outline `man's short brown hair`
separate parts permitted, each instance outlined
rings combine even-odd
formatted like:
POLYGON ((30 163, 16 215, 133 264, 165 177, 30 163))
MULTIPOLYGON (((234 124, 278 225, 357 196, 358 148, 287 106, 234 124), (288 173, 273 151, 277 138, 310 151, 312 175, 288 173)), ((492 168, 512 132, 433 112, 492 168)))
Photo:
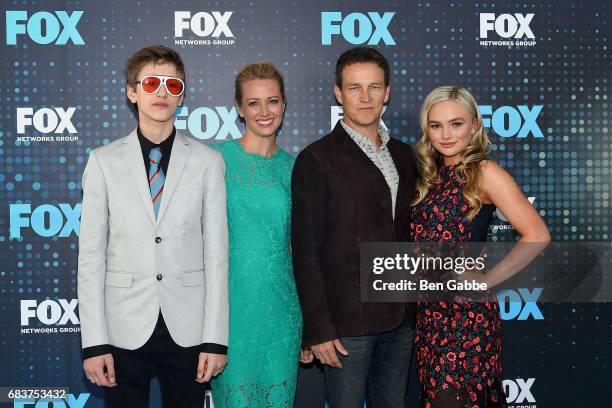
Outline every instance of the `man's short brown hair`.
POLYGON ((371 47, 362 46, 358 46, 345 51, 337 60, 335 72, 335 79, 336 85, 340 88, 342 88, 342 73, 345 67, 357 63, 373 63, 380 67, 384 72, 384 85, 389 87, 390 75, 390 69, 388 61, 379 51, 371 47))
POLYGON ((183 62, 178 52, 170 48, 160 44, 157 44, 148 46, 136 52, 126 61, 125 72, 127 80, 127 85, 135 89, 138 81, 138 75, 143 67, 150 63, 157 64, 170 63, 174 65, 180 77, 185 81, 185 70, 183 62))

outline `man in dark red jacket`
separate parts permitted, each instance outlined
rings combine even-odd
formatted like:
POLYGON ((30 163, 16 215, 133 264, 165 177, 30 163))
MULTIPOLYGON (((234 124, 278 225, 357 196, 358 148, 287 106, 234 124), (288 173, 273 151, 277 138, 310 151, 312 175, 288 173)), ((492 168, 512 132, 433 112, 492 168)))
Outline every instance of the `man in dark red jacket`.
POLYGON ((306 147, 296 159, 292 177, 292 245, 295 276, 304 320, 303 347, 311 350, 324 366, 329 401, 332 408, 361 408, 366 395, 370 407, 404 407, 414 332, 404 303, 362 303, 360 296, 360 243, 368 241, 408 241, 411 217, 410 204, 414 196, 417 174, 416 158, 410 146, 390 137, 380 119, 384 103, 389 99, 389 65, 384 56, 373 48, 358 47, 346 51, 337 61, 335 95, 343 107, 344 117, 328 135, 306 147))

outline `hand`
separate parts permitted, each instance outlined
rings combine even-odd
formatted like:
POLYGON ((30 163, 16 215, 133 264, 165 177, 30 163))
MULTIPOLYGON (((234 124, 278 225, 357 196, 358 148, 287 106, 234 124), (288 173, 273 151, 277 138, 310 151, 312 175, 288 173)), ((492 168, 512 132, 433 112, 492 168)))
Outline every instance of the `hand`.
POLYGON ((89 358, 84 360, 83 366, 86 376, 90 382, 99 386, 109 387, 113 387, 117 386, 115 375, 113 355, 109 353, 102 355, 89 358))
POLYGON ((447 287, 446 294, 452 295, 456 301, 476 302, 493 301, 495 300, 495 296, 489 289, 487 279, 487 275, 476 269, 470 269, 460 274, 453 272, 450 273, 445 280, 445 285, 448 285, 450 280, 454 280, 456 291, 454 291, 447 287), (464 283, 477 284, 478 288, 467 289, 464 283), (480 288, 483 283, 486 285, 487 290, 481 290, 480 288))
POLYGON ((447 284, 449 280, 454 280, 460 282, 473 281, 477 283, 487 283, 487 271, 478 269, 474 267, 472 268, 467 268, 462 272, 449 271, 441 274, 438 281, 447 284))
POLYGON ((328 365, 332 367, 341 369, 342 365, 336 353, 336 350, 345 356, 348 356, 348 353, 338 338, 327 342, 312 346, 311 349, 317 359, 323 364, 328 365))
POLYGON ((217 376, 222 372, 225 367, 227 363, 227 356, 219 354, 209 353, 200 352, 199 357, 196 380, 198 383, 202 383, 209 382, 213 376, 217 376))
POLYGON ((465 282, 467 281, 479 283, 487 283, 486 277, 486 273, 482 273, 481 271, 475 269, 467 270, 461 274, 455 274, 455 279, 459 282, 465 282))
POLYGON ((303 364, 308 364, 312 363, 314 359, 314 355, 310 349, 301 349, 300 354, 299 362, 303 364))

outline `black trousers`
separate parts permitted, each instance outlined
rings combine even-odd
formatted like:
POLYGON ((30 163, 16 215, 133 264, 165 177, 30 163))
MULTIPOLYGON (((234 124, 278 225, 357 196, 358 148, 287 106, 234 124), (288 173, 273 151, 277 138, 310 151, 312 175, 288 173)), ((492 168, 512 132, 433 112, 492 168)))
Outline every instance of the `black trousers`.
POLYGON ((202 408, 204 403, 206 385, 195 382, 200 346, 188 347, 181 347, 172 340, 164 321, 160 313, 154 332, 147 342, 141 347, 135 350, 129 350, 116 347, 112 347, 117 386, 113 388, 104 388, 105 394, 106 408, 147 408, 149 403, 150 382, 153 377, 157 376, 161 389, 163 408, 202 408))

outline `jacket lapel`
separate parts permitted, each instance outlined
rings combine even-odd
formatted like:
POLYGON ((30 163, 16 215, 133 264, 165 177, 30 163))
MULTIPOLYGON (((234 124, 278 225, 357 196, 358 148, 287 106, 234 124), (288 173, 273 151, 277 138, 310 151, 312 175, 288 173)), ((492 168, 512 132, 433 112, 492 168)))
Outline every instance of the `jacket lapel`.
MULTIPOLYGON (((384 182, 384 185, 387 186, 386 179, 385 181, 384 176, 380 170, 376 165, 361 148, 351 137, 342 126, 339 121, 334 132, 337 132, 337 136, 340 143, 344 145, 350 151, 353 156, 358 156, 360 161, 366 166, 370 168, 373 174, 377 174, 377 177, 384 182)), ((389 198, 390 196, 390 189, 389 191, 389 198)))
POLYGON ((143 203, 145 210, 154 224, 156 222, 153 205, 148 183, 142 152, 136 130, 133 130, 123 142, 124 146, 123 153, 129 169, 130 175, 135 185, 137 191, 143 203))
MULTIPOLYGON (((362 164, 369 168, 368 173, 378 179, 378 184, 384 188, 386 193, 382 198, 384 200, 388 200, 389 208, 391 208, 392 199, 391 195, 391 191, 382 172, 368 156, 357 144, 345 130, 339 122, 338 122, 334 130, 337 134, 338 141, 344 145, 351 151, 353 156, 358 157, 362 164)), ((399 206, 398 205, 400 191, 398 185, 398 194, 396 201, 395 218, 397 218, 399 206)), ((391 154, 393 159, 396 164, 396 168, 400 177, 400 186, 401 184, 401 176, 400 169, 397 165, 397 160, 395 155, 391 154)), ((393 213, 391 209, 387 215, 393 219, 393 213)), ((362 182, 368 178, 363 178, 358 181, 362 182)), ((389 142, 386 147, 389 148, 389 142)))
POLYGON ((164 188, 161 200, 159 212, 156 223, 159 224, 164 215, 179 181, 189 157, 191 150, 189 146, 190 140, 177 131, 173 144, 167 174, 165 179, 164 188))

